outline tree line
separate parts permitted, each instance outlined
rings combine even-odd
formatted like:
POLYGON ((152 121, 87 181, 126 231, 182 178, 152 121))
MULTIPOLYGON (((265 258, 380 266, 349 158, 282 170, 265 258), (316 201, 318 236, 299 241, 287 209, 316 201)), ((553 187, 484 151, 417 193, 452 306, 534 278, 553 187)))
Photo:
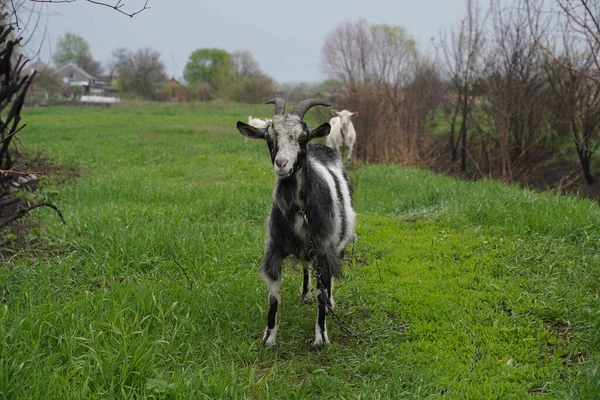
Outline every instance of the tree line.
POLYGON ((402 27, 372 24, 363 20, 343 23, 330 32, 322 48, 322 62, 327 76, 341 84, 344 93, 339 106, 361 112, 357 120, 357 156, 365 162, 394 162, 456 172, 472 178, 490 178, 512 181, 530 182, 550 173, 562 178, 554 185, 565 187, 583 177, 586 183, 593 184, 597 178, 592 167, 592 159, 600 143, 600 69, 598 54, 600 47, 600 8, 596 2, 581 0, 496 0, 489 2, 467 0, 465 13, 458 24, 435 40, 435 53, 421 53, 408 33, 402 27))
MULTIPOLYGON (((91 75, 112 85, 126 98, 139 98, 149 100, 163 100, 168 94, 169 88, 162 86, 168 79, 165 66, 159 51, 147 46, 134 51, 126 48, 117 48, 112 51, 111 60, 105 65, 94 59, 87 41, 79 35, 68 33, 59 39, 52 60, 55 68, 59 68, 71 62, 91 75)), ((183 77, 186 85, 188 98, 192 100, 202 100, 221 99, 244 102, 262 102, 268 94, 276 89, 276 82, 263 72, 255 59, 248 50, 237 51, 231 53, 221 49, 203 48, 192 52, 185 66, 183 77)), ((61 87, 60 79, 56 74, 54 68, 48 67, 39 71, 37 83, 42 90, 57 92, 61 87)))

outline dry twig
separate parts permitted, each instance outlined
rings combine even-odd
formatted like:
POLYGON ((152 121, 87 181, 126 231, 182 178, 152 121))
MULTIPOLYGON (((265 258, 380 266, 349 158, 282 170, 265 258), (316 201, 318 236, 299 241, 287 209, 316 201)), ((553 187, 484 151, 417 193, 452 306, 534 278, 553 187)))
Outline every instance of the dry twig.
POLYGON ((41 202, 27 207, 18 211, 13 215, 6 218, 0 222, 0 229, 8 225, 18 219, 24 216, 34 209, 41 207, 48 207, 53 209, 57 214, 63 223, 65 223, 64 219, 61 212, 58 207, 51 203, 45 202, 41 202))
MULTIPOLYGON (((93 4, 107 7, 113 9, 118 12, 127 16, 132 17, 150 8, 148 5, 149 0, 145 0, 143 7, 136 11, 130 13, 123 10, 124 4, 122 0, 118 0, 115 4, 112 4, 100 1, 92 0, 83 0, 93 4)), ((29 0, 37 3, 72 3, 78 0, 29 0)))

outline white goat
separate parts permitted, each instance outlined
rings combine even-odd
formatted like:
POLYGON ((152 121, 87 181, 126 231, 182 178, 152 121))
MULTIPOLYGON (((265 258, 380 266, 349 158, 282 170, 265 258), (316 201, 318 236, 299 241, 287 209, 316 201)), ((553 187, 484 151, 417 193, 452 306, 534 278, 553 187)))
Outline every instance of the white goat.
POLYGON ((330 119, 331 133, 327 136, 326 143, 327 145, 338 152, 342 158, 344 158, 343 151, 347 150, 346 161, 349 162, 351 158, 352 153, 356 138, 356 131, 350 118, 358 116, 358 112, 353 112, 346 110, 339 111, 331 110, 331 112, 334 117, 330 119))
MULTIPOLYGON (((271 119, 265 119, 255 118, 250 115, 248 117, 248 125, 252 126, 258 129, 263 129, 267 127, 272 121, 271 119)), ((247 142, 249 137, 245 137, 245 141, 247 142)))
POLYGON ((248 125, 250 125, 256 128, 261 129, 265 128, 266 126, 270 124, 271 120, 272 119, 267 119, 253 118, 250 114, 248 117, 248 125))

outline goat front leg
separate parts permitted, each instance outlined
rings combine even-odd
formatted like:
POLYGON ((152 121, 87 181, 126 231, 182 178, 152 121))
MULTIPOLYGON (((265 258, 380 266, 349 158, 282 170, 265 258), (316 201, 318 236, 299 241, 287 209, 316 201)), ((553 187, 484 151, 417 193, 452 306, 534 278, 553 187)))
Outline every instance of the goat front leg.
POLYGON ((336 150, 337 152, 343 160, 343 158, 344 146, 342 142, 342 144, 337 143, 336 146, 336 150))
POLYGON ((350 143, 349 144, 347 150, 346 162, 349 163, 351 162, 351 157, 353 149, 354 143, 352 142, 350 143))
POLYGON ((276 324, 276 316, 279 304, 281 299, 280 295, 281 277, 281 269, 283 258, 279 256, 271 249, 267 249, 264 259, 261 266, 261 276, 267 285, 269 292, 268 296, 269 306, 269 310, 267 320, 267 327, 264 333, 263 340, 263 344, 266 346, 272 346, 276 344, 277 325, 276 324))

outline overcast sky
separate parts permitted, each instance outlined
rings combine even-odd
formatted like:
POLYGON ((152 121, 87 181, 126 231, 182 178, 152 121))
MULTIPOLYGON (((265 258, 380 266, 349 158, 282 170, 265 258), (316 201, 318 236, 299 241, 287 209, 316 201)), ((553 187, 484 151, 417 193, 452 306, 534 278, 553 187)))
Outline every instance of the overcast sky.
MULTIPOLYGON (((29 46, 30 51, 42 45, 40 60, 50 62, 58 39, 68 32, 80 35, 89 43, 93 57, 104 64, 110 61, 112 49, 123 47, 133 50, 148 46, 159 51, 169 76, 181 77, 190 52, 200 48, 221 48, 231 52, 238 50, 249 50, 258 62, 263 71, 280 83, 293 82, 317 82, 325 79, 321 65, 321 49, 328 33, 341 23, 364 18, 368 23, 402 25, 415 40, 423 52, 431 49, 431 37, 439 37, 439 32, 457 24, 465 7, 465 0, 321 0, 291 1, 211 0, 148 0, 148 9, 131 19, 106 7, 91 4, 83 0, 72 3, 56 3, 37 6, 43 13, 41 24, 29 46), (47 32, 46 40, 41 44, 43 26, 47 32)), ((144 0, 125 0, 125 10, 132 12, 143 6, 144 0)), ((115 0, 104 0, 114 5, 115 0)))

